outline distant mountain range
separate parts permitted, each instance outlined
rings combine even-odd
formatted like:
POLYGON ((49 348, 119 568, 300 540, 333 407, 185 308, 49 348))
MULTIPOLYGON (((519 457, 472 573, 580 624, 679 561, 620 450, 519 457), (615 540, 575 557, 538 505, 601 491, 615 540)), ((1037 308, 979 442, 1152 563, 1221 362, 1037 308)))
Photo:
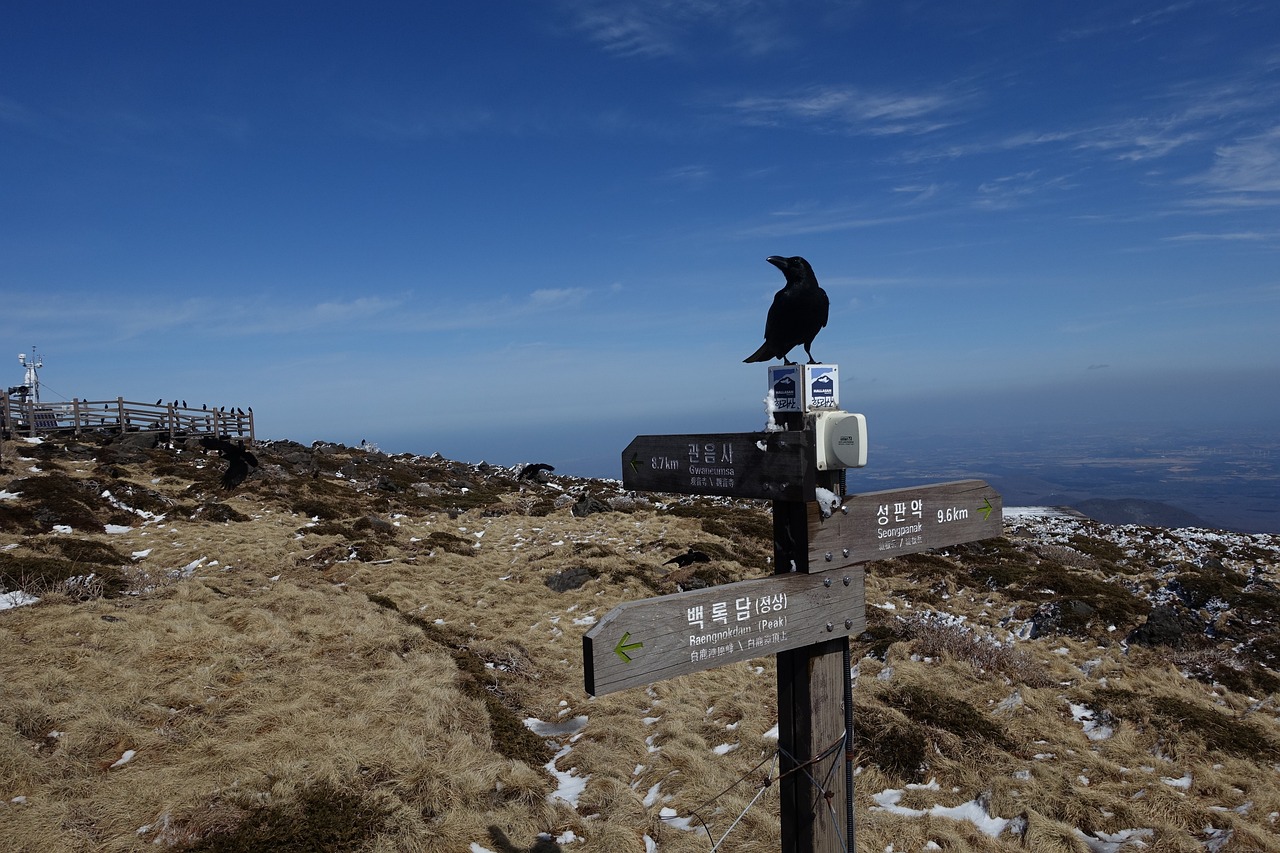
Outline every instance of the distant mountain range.
POLYGON ((1006 506, 1070 506, 1103 523, 1212 528, 1244 532, 1280 532, 1280 439, 1273 430, 1212 431, 1171 428, 1159 430, 1117 426, 1091 432, 1029 429, 1021 433, 888 434, 881 444, 873 440, 868 468, 849 475, 851 490, 899 487, 949 479, 978 478, 986 480, 1002 494, 1006 506))
POLYGON ((1172 528, 1194 527, 1205 528, 1213 526, 1193 513, 1162 502, 1134 498, 1120 499, 1095 498, 1072 503, 1072 507, 1091 519, 1105 523, 1118 525, 1131 524, 1172 528))

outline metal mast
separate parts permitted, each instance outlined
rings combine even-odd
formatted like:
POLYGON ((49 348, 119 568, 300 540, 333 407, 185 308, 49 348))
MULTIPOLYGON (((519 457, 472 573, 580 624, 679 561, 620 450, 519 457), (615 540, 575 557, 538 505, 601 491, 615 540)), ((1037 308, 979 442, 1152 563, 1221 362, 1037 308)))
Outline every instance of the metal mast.
POLYGON ((35 403, 40 403, 38 370, 43 367, 42 359, 37 356, 34 344, 30 357, 22 353, 18 353, 18 360, 25 369, 24 386, 28 389, 35 403))

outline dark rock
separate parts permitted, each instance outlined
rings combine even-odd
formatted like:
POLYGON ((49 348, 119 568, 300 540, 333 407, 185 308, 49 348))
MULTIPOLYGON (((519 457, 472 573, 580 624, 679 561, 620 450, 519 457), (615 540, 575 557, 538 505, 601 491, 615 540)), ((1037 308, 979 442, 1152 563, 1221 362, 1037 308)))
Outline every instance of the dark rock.
POLYGON ((113 444, 119 447, 126 447, 144 449, 154 448, 160 440, 161 433, 156 431, 140 431, 138 432, 125 433, 116 438, 113 444))
POLYGON ((557 573, 546 578, 545 583, 550 589, 556 592, 563 592, 583 586, 593 575, 587 567, 575 567, 557 573))
POLYGON ((194 519, 218 523, 239 522, 248 521, 249 517, 241 513, 232 507, 224 503, 210 503, 198 508, 193 515, 194 519))
POLYGON ((1164 645, 1176 648, 1184 647, 1191 638, 1204 636, 1205 623, 1191 611, 1177 604, 1156 606, 1152 609, 1145 622, 1129 634, 1127 642, 1150 646, 1164 645))
POLYGON ((396 527, 391 522, 377 516, 371 515, 365 515, 353 524, 353 529, 359 531, 369 531, 377 535, 382 536, 394 537, 396 532, 396 527))
POLYGON ((572 515, 576 517, 585 517, 593 513, 600 512, 610 512, 613 508, 588 494, 582 496, 571 508, 572 515))

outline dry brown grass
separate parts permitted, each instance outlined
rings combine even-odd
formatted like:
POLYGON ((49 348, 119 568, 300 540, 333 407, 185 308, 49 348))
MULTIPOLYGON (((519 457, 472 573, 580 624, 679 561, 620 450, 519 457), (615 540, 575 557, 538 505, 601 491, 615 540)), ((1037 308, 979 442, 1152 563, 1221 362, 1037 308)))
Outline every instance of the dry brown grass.
MULTIPOLYGON (((396 470, 355 450, 333 449, 287 462, 263 451, 264 468, 231 497, 216 493, 214 460, 163 451, 110 459, 119 481, 169 514, 121 533, 3 528, 12 559, 92 562, 120 570, 120 589, 79 596, 48 587, 41 604, 0 612, 0 831, 6 851, 143 850, 158 842, 190 850, 322 850, 529 851, 541 833, 574 834, 566 853, 639 853, 648 835, 663 853, 705 853, 707 834, 679 828, 659 813, 665 807, 719 838, 758 793, 760 797, 722 849, 753 853, 778 849, 777 785, 768 783, 777 711, 772 657, 594 698, 582 692, 581 634, 615 605, 694 582, 663 562, 693 545, 716 556, 714 580, 737 580, 767 572, 768 532, 758 508, 646 509, 574 517, 559 492, 445 462, 396 470), (547 766, 586 781, 577 807, 549 797, 557 786, 547 766), (522 720, 558 721, 588 718, 573 735, 533 737, 522 720)), ((1072 590, 1109 617, 1139 612, 1112 599, 1120 585, 1082 573, 1111 570, 1119 557, 1102 542, 1087 537, 1064 545, 999 540, 988 548, 874 565, 866 583, 873 637, 855 643, 858 849, 1084 851, 1082 836, 1145 828, 1148 850, 1203 850, 1209 829, 1232 833, 1222 850, 1280 850, 1280 731, 1275 694, 1258 693, 1269 670, 1250 671, 1243 692, 1185 677, 1187 665, 1211 672, 1236 665, 1226 651, 1184 650, 1181 670, 1170 653, 1126 647, 1096 620, 1010 644, 1007 631, 1044 597, 1037 586, 1060 571, 1074 572, 1072 590), (970 822, 928 812, 974 801, 1011 825, 995 839, 970 822), (1073 705, 1114 729, 1105 740, 1088 738, 1073 705), (892 789, 918 817, 888 812, 875 797, 892 789)), ((57 471, 71 481, 103 475, 93 464, 67 463, 57 471)), ((59 480, 60 496, 89 492, 59 480)))

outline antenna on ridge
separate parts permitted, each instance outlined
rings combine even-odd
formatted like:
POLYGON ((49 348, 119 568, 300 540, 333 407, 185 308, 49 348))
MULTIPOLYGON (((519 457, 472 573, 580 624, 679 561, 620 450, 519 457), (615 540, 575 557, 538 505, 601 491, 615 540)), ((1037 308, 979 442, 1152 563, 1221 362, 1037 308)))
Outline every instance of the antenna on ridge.
POLYGON ((43 367, 42 359, 37 356, 35 345, 32 345, 30 357, 23 353, 18 354, 18 361, 25 369, 24 387, 28 389, 35 403, 40 403, 38 370, 43 367))

